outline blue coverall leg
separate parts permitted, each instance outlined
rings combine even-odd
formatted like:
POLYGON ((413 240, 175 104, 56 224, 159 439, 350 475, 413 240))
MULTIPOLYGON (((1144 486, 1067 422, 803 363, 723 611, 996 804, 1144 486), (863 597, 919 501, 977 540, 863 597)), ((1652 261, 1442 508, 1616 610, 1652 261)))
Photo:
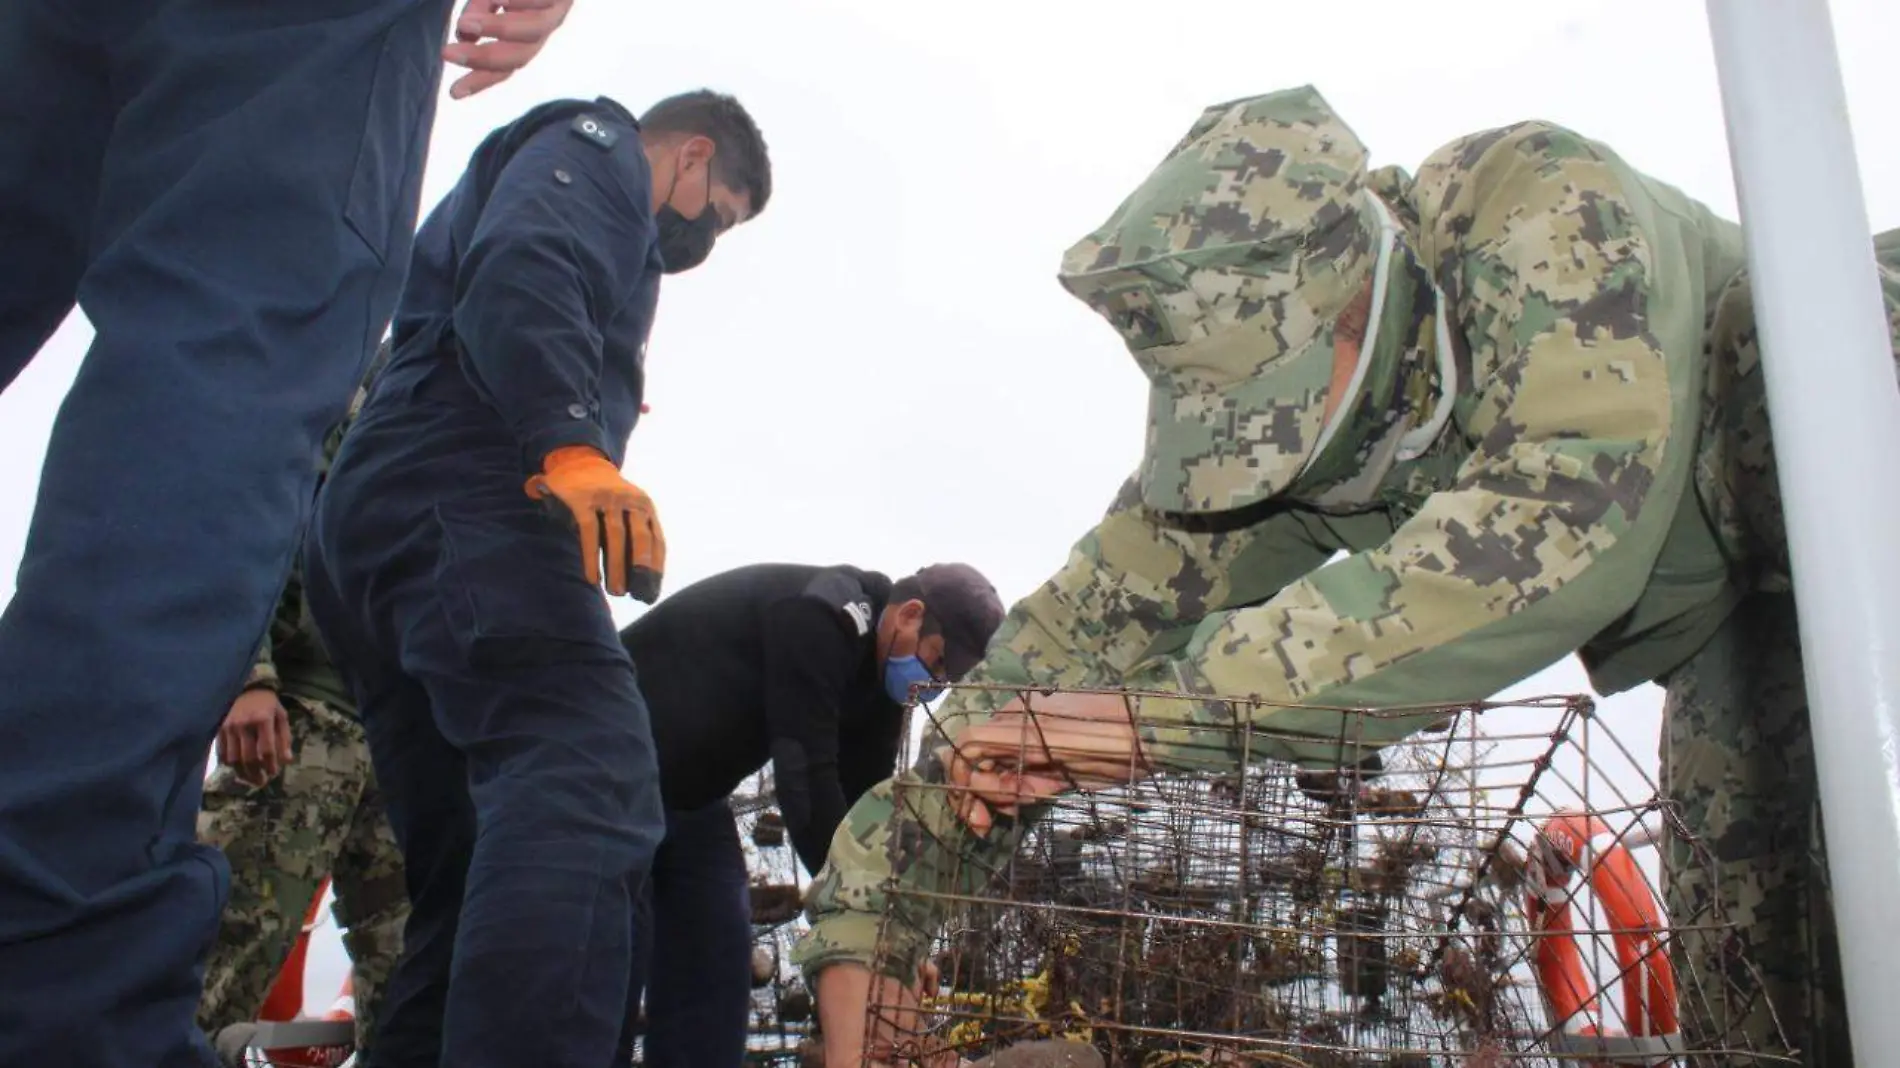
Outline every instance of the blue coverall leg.
POLYGON ((583 579, 575 536, 523 493, 518 448, 461 418, 462 409, 415 400, 389 405, 387 393, 413 387, 402 367, 385 375, 343 445, 322 492, 306 558, 313 614, 357 695, 393 829, 403 849, 413 906, 403 958, 390 982, 371 1062, 378 1068, 599 1068, 610 1063, 620 1033, 631 966, 631 887, 644 877, 664 826, 646 708, 601 592, 583 579))
POLYGON ((309 507, 322 435, 341 414, 396 299, 414 227, 425 143, 432 120, 449 0, 315 0, 294 4, 185 0, 7 0, 0 4, 0 384, 11 382, 76 301, 98 332, 53 430, 16 590, 0 625, 0 1065, 207 1065, 212 1057, 193 1021, 202 957, 216 930, 227 874, 217 853, 193 842, 208 744, 237 690, 285 576, 309 507))
POLYGON ((647 1018, 642 1063, 649 1068, 740 1068, 744 1061, 751 1010, 750 958, 752 943, 748 874, 732 811, 725 799, 699 810, 666 812, 667 832, 655 856, 651 874, 637 904, 634 934, 635 972, 628 998, 630 1028, 644 992, 647 1018))

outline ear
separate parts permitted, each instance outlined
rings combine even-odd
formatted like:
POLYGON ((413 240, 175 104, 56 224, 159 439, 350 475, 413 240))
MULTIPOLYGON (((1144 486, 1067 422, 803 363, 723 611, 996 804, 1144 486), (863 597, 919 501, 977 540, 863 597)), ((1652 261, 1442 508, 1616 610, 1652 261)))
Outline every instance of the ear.
POLYGON ((682 162, 704 165, 710 161, 716 153, 716 143, 704 135, 693 135, 687 139, 681 147, 680 156, 682 162))
POLYGON ((905 625, 920 623, 926 612, 925 602, 920 599, 913 598, 898 606, 898 620, 905 625))

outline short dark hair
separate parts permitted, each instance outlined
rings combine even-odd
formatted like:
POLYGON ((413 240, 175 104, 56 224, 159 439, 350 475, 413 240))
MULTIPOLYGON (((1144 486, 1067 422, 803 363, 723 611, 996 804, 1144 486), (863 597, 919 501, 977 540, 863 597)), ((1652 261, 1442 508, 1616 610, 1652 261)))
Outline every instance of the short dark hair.
POLYGON ((990 641, 1006 614, 994 587, 983 574, 965 563, 933 564, 892 584, 891 604, 901 604, 912 599, 921 600, 925 606, 922 634, 942 634, 945 639, 945 670, 951 679, 960 679, 981 660, 990 641))
POLYGON ((712 162, 713 178, 729 189, 747 193, 753 217, 763 211, 771 195, 771 168, 766 146, 754 119, 734 97, 705 88, 668 97, 652 105, 640 119, 642 134, 650 136, 674 135, 706 136, 717 146, 712 162))

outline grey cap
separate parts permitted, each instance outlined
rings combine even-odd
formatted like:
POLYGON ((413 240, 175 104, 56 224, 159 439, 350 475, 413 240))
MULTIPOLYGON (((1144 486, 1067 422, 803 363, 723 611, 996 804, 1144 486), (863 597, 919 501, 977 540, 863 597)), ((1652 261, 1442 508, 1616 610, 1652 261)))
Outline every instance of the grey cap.
POLYGON ((945 639, 944 668, 952 680, 963 677, 981 661, 991 638, 1000 626, 1005 612, 996 590, 983 574, 965 563, 931 564, 910 577, 917 589, 916 596, 925 603, 927 616, 945 639))

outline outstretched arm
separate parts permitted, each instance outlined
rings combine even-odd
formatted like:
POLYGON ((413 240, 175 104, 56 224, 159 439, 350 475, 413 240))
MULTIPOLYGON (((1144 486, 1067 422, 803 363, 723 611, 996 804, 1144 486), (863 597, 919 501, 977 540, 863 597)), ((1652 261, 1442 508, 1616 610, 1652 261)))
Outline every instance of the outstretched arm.
MULTIPOLYGON (((1074 545, 1063 568, 1009 611, 981 662, 963 682, 1072 687, 1124 685, 1130 672, 1164 650, 1178 651, 1205 616, 1221 608, 1261 600, 1318 565, 1343 544, 1325 518, 1308 513, 1284 512, 1229 529, 1196 529, 1168 522, 1140 505, 1131 480, 1097 526, 1074 545)), ((959 689, 946 702, 939 716, 947 733, 1007 702, 1009 696, 959 689)))

